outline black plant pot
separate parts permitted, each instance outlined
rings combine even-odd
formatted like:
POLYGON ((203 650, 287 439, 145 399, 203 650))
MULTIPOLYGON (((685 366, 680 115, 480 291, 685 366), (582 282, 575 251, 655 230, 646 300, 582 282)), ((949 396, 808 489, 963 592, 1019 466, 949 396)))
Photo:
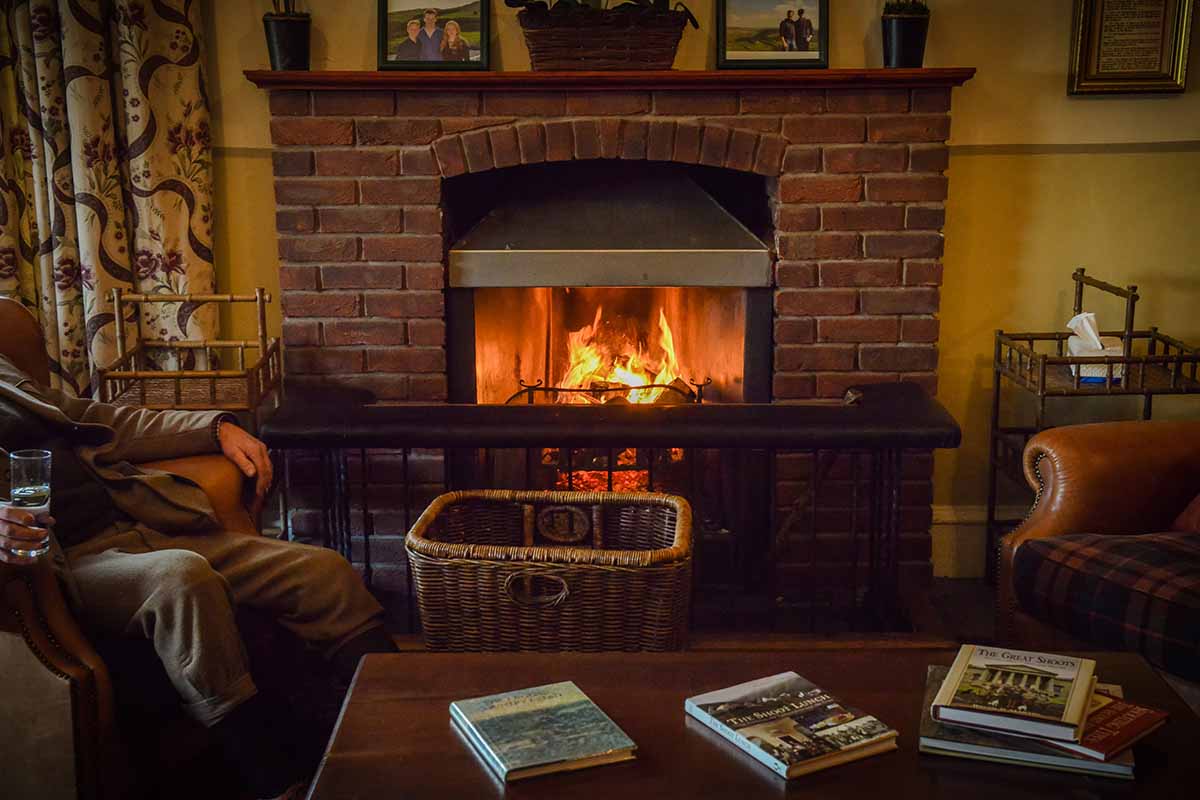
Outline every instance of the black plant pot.
POLYGON ((889 68, 918 68, 922 67, 929 22, 929 15, 883 15, 882 20, 884 67, 889 68))
POLYGON ((310 66, 310 35, 311 19, 309 14, 266 14, 263 19, 271 66, 272 70, 308 70, 310 66))

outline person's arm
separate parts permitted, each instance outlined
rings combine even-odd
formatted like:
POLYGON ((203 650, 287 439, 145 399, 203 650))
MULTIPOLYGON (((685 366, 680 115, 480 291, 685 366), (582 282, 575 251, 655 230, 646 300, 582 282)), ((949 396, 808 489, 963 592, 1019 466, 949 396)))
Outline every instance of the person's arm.
POLYGON ((118 406, 82 398, 71 397, 55 390, 39 389, 38 393, 42 400, 56 406, 75 422, 104 425, 113 429, 116 438, 99 459, 99 463, 129 462, 136 463, 221 452, 216 429, 221 420, 235 420, 228 412, 206 411, 154 410, 129 406, 118 406))
POLYGON ((105 451, 99 463, 126 461, 133 463, 220 452, 215 430, 219 419, 232 418, 228 412, 208 411, 155 410, 129 406, 119 406, 83 398, 72 397, 58 391, 43 388, 38 391, 42 400, 56 406, 74 422, 103 425, 112 428, 115 434, 114 442, 105 451))
POLYGON ((42 399, 59 407, 68 417, 77 422, 105 425, 113 429, 115 437, 111 447, 105 449, 101 463, 129 462, 140 463, 198 455, 223 453, 249 478, 256 479, 256 497, 261 501, 271 483, 273 471, 266 445, 239 427, 233 414, 221 411, 154 410, 109 404, 73 397, 51 390, 41 390, 42 399))

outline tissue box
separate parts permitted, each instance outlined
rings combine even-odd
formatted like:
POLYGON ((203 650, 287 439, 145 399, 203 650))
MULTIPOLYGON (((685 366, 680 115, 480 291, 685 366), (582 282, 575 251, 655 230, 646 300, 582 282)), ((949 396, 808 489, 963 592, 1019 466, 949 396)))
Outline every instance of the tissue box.
MULTIPOLYGON (((1067 341, 1067 348, 1070 356, 1104 357, 1121 357, 1123 353, 1123 345, 1120 337, 1100 336, 1103 349, 1097 350, 1078 335, 1071 335, 1067 341)), ((1086 380, 1090 379, 1104 381, 1107 377, 1108 366, 1104 364, 1081 365, 1081 379, 1086 380)), ((1113 365, 1113 380, 1123 378, 1124 364, 1113 365)), ((1077 368, 1073 363, 1071 369, 1073 376, 1077 368)))

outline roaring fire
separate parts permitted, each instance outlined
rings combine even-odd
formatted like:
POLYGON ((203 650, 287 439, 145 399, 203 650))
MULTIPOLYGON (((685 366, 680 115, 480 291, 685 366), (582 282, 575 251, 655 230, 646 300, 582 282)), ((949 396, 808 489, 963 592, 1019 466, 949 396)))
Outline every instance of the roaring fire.
MULTIPOLYGON (((637 336, 603 319, 603 306, 597 306, 593 322, 576 331, 568 332, 569 367, 557 387, 567 389, 614 388, 629 387, 623 395, 629 403, 648 404, 655 403, 666 390, 660 387, 679 379, 681 374, 676 355, 671 329, 661 308, 658 317, 658 339, 654 348, 644 347, 637 336), (661 353, 656 359, 650 355, 651 348, 661 353), (653 384, 661 385, 654 388, 642 388, 653 384)), ((565 393, 558 396, 559 403, 602 403, 622 393, 608 393, 594 396, 582 393, 565 393)))

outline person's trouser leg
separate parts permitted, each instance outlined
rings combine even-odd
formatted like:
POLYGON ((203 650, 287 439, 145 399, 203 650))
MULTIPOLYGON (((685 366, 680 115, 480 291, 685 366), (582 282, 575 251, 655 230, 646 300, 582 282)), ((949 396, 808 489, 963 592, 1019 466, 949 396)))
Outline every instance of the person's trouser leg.
POLYGON ((78 612, 87 625, 103 631, 149 638, 190 714, 213 729, 228 760, 257 796, 273 796, 313 769, 320 750, 309 757, 305 733, 295 728, 294 715, 274 698, 258 693, 249 673, 244 647, 234 616, 235 604, 265 609, 300 636, 331 651, 379 636, 379 607, 348 563, 332 552, 263 538, 217 532, 200 536, 173 537, 138 528, 89 542, 67 553, 81 604, 78 612), (216 569, 216 565, 227 571, 233 582, 216 569))
POLYGON ((201 555, 181 549, 155 550, 137 530, 106 538, 104 550, 93 547, 82 555, 67 554, 82 604, 77 611, 87 627, 111 634, 144 636, 152 642, 168 676, 184 702, 187 713, 205 725, 213 725, 235 707, 256 694, 234 612, 234 600, 229 584, 201 555))
POLYGON ((330 657, 348 642, 381 625, 383 609, 366 588, 361 578, 345 558, 329 549, 257 536, 225 532, 207 534, 151 538, 152 544, 182 548, 200 554, 228 584, 236 605, 266 611, 286 628, 330 657))

